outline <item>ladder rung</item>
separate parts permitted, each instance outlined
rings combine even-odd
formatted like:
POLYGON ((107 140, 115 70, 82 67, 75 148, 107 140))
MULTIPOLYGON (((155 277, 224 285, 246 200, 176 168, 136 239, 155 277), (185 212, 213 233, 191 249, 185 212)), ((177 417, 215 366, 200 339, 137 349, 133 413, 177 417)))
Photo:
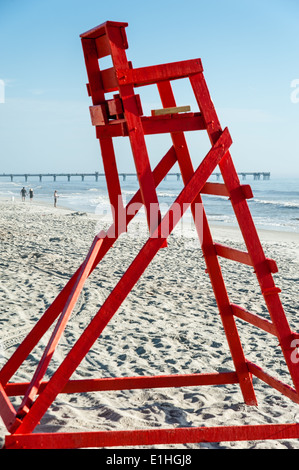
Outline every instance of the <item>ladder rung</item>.
POLYGON ((225 184, 221 183, 213 183, 207 182, 209 183, 206 183, 201 191, 202 194, 206 194, 213 195, 229 197, 229 193, 227 189, 225 184))
POLYGON ((250 372, 255 376, 267 384, 289 398, 296 403, 299 403, 299 397, 297 391, 292 387, 271 376, 267 373, 260 367, 252 362, 247 360, 247 365, 250 372))
POLYGON ((125 70, 118 70, 117 73, 120 85, 132 84, 136 87, 145 85, 154 84, 160 81, 169 80, 173 80, 188 77, 192 74, 201 73, 203 70, 202 64, 200 59, 190 60, 165 64, 125 70))
POLYGON ((214 244, 216 251, 217 255, 227 259, 235 261, 251 266, 253 265, 250 256, 247 252, 242 251, 229 247, 216 243, 214 244))
POLYGON ((253 197, 253 196, 250 185, 241 185, 234 191, 233 195, 230 195, 225 184, 221 183, 215 183, 207 182, 205 186, 203 188, 201 192, 202 194, 206 194, 213 195, 229 197, 235 202, 236 202, 236 198, 241 199, 249 199, 253 197))
MULTIPOLYGON (((216 243, 214 245, 217 255, 230 260, 239 262, 246 265, 250 266, 254 266, 249 253, 229 247, 216 243)), ((265 262, 267 266, 270 273, 278 273, 278 268, 275 260, 269 258, 265 258, 265 262)))
POLYGON ((233 304, 231 304, 234 316, 235 316, 271 334, 275 336, 277 336, 275 328, 273 324, 269 321, 257 315, 252 313, 237 305, 233 304))

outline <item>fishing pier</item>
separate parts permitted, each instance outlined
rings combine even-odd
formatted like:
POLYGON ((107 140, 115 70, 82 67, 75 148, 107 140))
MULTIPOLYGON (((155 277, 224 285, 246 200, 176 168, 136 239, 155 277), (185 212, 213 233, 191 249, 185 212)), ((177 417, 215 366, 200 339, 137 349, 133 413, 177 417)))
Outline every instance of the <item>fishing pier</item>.
MULTIPOLYGON (((18 173, 20 174, 4 173, 0 174, 0 178, 8 178, 12 182, 16 178, 22 178, 26 182, 32 178, 38 178, 41 183, 43 179, 53 178, 54 183, 58 178, 67 178, 67 181, 71 181, 73 177, 81 178, 81 181, 84 181, 86 177, 94 177, 96 182, 101 178, 105 177, 104 173, 95 172, 93 173, 18 173)), ((238 172, 239 176, 244 180, 245 180, 247 176, 251 176, 255 180, 270 180, 270 172, 238 172)), ((129 177, 133 177, 137 178, 136 173, 118 173, 124 182, 129 177)), ((165 180, 170 177, 174 177, 178 180, 182 179, 181 178, 181 173, 170 173, 163 179, 165 180)), ((216 172, 211 175, 220 181, 221 176, 221 172, 216 172)))

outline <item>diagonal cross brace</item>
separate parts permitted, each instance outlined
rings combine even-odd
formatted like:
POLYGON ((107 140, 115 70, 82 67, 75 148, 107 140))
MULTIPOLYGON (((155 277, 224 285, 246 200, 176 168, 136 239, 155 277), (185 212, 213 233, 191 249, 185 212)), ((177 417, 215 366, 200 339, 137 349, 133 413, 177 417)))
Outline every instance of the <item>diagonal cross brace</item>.
POLYGON ((129 267, 95 316, 52 377, 45 388, 35 401, 20 425, 17 429, 20 433, 32 432, 46 411, 66 384, 72 374, 76 369, 125 299, 158 251, 190 205, 199 193, 219 162, 224 158, 232 142, 229 132, 226 128, 197 169, 188 183, 183 189, 153 234, 148 240, 129 267), (181 207, 181 214, 173 210, 175 203, 181 207), (169 212, 173 212, 173 218, 169 217, 169 212), (161 238, 158 233, 164 234, 161 238))
POLYGON ((80 272, 76 280, 75 284, 51 336, 47 346, 39 363, 35 373, 22 402, 18 410, 17 415, 20 418, 26 414, 29 410, 35 397, 38 393, 40 384, 49 364, 70 316, 82 290, 85 282, 90 273, 96 257, 104 240, 106 233, 102 231, 95 238, 84 262, 81 267, 80 272))
MULTIPOLYGON (((0 382, 4 387, 21 365, 48 329, 53 323, 62 311, 70 295, 78 277, 82 266, 81 265, 59 294, 54 301, 10 358, 0 371, 0 382)), ((171 147, 154 169, 153 174, 156 188, 171 169, 177 160, 175 150, 171 147)), ((116 231, 114 222, 107 232, 107 236, 104 240, 100 250, 96 258, 92 267, 91 272, 95 269, 98 264, 118 238, 120 233, 116 231)), ((142 203, 140 190, 138 190, 126 206, 126 224, 128 225, 137 213, 137 209, 141 207, 142 203), (130 209, 133 205, 136 209, 133 214, 130 209)))

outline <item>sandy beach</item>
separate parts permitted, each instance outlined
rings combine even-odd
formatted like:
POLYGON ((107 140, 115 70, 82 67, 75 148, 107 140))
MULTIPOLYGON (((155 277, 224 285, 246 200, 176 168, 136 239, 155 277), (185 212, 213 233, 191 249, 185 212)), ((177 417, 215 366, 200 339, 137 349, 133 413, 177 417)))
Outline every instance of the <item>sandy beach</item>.
MULTIPOLYGON (((175 234, 170 236, 168 248, 160 251, 92 348, 72 378, 92 378, 230 371, 234 370, 233 365, 198 241, 192 238, 175 234)), ((1 279, 0 292, 0 355, 1 365, 7 360, 84 260, 93 239, 99 228, 108 229, 107 221, 98 219, 95 215, 42 204, 7 200, 0 200, 1 279)), ((38 430, 48 432, 109 430, 280 423, 299 422, 299 406, 259 380, 253 379, 259 407, 245 406, 239 385, 143 390, 60 395, 44 416, 38 430)), ((45 377, 49 378, 98 310, 118 280, 134 258, 146 237, 136 224, 128 234, 123 234, 87 281, 45 377), (139 230, 139 236, 134 236, 134 231, 139 230)), ((279 270, 275 277, 276 285, 282 289, 281 297, 289 323, 294 331, 298 331, 299 233, 259 231, 266 255, 276 260, 279 270)), ((276 377, 292 385, 276 338, 237 319, 237 324, 246 357, 259 365, 276 377)), ((221 266, 231 301, 265 318, 269 318, 253 269, 227 260, 221 260, 221 266)), ((265 448, 278 449, 299 448, 299 441, 294 439, 231 443, 227 442, 177 445, 167 448, 256 449, 265 448)), ((15 381, 30 381, 48 338, 47 334, 14 377, 15 381)), ((213 227, 212 231, 215 241, 241 249, 245 247, 237 228, 213 227)), ((0 419, 0 446, 8 431, 0 419)), ((17 406, 19 397, 12 401, 17 406)))

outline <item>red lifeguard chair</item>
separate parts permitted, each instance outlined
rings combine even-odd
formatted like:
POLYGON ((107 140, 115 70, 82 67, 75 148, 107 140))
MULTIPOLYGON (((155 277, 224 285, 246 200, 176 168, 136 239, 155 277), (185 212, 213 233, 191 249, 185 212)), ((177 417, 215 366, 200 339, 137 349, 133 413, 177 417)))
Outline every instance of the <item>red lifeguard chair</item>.
POLYGON ((114 210, 114 222, 107 232, 102 231, 96 236, 84 262, 4 366, 0 372, 0 413, 9 433, 5 438, 5 448, 67 448, 125 446, 182 443, 299 438, 299 427, 297 423, 209 427, 56 433, 38 433, 38 424, 59 393, 69 393, 146 388, 239 384, 246 405, 257 405, 252 377, 253 375, 299 404, 299 376, 298 361, 294 361, 299 335, 290 330, 272 274, 278 271, 274 260, 266 258, 246 201, 253 197, 250 186, 240 184, 229 150, 232 141, 227 129, 222 130, 206 84, 200 59, 139 68, 134 68, 126 57, 127 42, 126 31, 127 23, 107 22, 81 35, 88 78, 87 89, 92 101, 91 118, 100 143, 109 196, 114 210), (134 286, 159 249, 167 246, 167 238, 189 206, 191 210, 234 365, 232 372, 71 380, 72 375, 134 286), (133 218, 136 211, 136 205, 145 209, 149 230, 149 238, 136 257, 50 379, 42 380, 86 279, 100 262, 133 218), (293 388, 271 376, 245 357, 237 330, 236 317, 241 319, 277 337, 293 382, 293 388), (271 319, 271 322, 230 302, 219 263, 220 256, 253 267, 271 319), (214 243, 204 209, 196 217, 196 204, 202 205, 201 194, 214 194, 228 198, 234 211, 248 251, 242 251, 214 243), (118 136, 129 137, 140 189, 124 208, 112 138, 118 136), (156 189, 176 162, 179 166, 184 186, 166 215, 161 217, 156 189), (30 383, 17 383, 9 381, 56 319, 55 328, 30 383), (184 133, 191 131, 207 131, 212 147, 196 170, 193 166, 184 133), (173 144, 152 172, 144 135, 169 133, 173 144), (189 79, 199 108, 199 112, 190 112, 189 107, 177 107, 171 85, 172 80, 189 79), (156 83, 162 102, 162 109, 153 111, 151 116, 144 116, 140 99, 134 89, 156 83), (224 183, 212 183, 207 181, 218 164, 224 183), (100 71, 99 59, 109 55, 114 66, 100 71), (16 411, 12 405, 9 396, 23 395, 22 403, 16 411))

